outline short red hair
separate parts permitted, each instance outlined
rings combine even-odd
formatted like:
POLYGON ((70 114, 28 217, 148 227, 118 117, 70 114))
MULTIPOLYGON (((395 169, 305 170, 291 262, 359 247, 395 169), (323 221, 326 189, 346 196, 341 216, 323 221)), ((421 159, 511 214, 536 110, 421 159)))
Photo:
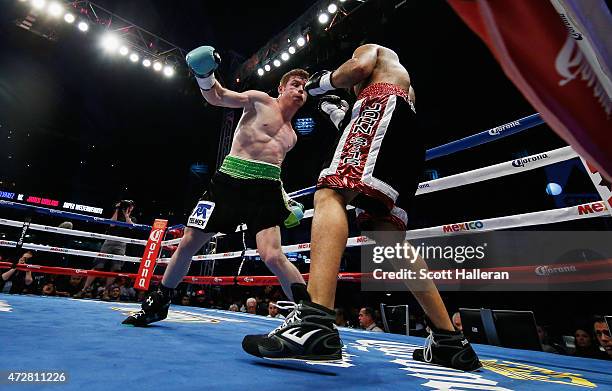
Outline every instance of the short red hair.
POLYGON ((307 80, 310 76, 308 72, 303 69, 297 68, 298 69, 293 69, 285 73, 280 80, 279 85, 280 86, 285 86, 288 81, 291 77, 296 76, 307 80))

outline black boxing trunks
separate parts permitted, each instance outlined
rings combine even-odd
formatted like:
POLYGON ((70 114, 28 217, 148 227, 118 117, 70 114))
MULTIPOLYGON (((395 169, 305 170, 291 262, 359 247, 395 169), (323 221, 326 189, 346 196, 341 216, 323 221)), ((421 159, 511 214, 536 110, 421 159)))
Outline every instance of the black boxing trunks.
POLYGON ((350 122, 345 126, 331 155, 326 162, 318 180, 317 188, 328 188, 342 190, 349 190, 359 193, 351 203, 357 210, 358 223, 362 229, 369 230, 374 229, 372 223, 379 221, 388 221, 405 231, 407 222, 407 208, 417 190, 419 177, 423 172, 425 157, 424 137, 418 128, 414 106, 409 102, 407 91, 395 85, 386 83, 375 83, 362 90, 352 108, 350 122))
POLYGON ((188 218, 187 226, 213 233, 234 233, 239 225, 246 223, 249 231, 254 234, 260 231, 271 227, 283 225, 288 228, 298 225, 302 216, 296 208, 303 211, 303 206, 289 198, 283 189, 280 177, 280 167, 267 163, 227 155, 221 167, 214 175, 210 182, 209 190, 204 193, 188 218))

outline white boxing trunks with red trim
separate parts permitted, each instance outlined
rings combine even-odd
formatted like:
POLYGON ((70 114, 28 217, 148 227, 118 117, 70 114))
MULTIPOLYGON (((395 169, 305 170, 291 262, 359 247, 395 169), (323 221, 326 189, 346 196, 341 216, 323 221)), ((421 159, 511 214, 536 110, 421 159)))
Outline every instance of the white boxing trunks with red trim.
POLYGON ((352 108, 350 121, 344 128, 319 177, 317 188, 326 188, 350 190, 359 193, 351 203, 358 211, 358 221, 362 229, 375 229, 369 224, 379 221, 390 221, 400 229, 406 229, 407 219, 406 208, 416 192, 419 177, 423 170, 425 151, 422 133, 418 130, 414 106, 409 102, 407 91, 395 85, 386 83, 375 83, 363 89, 352 108))

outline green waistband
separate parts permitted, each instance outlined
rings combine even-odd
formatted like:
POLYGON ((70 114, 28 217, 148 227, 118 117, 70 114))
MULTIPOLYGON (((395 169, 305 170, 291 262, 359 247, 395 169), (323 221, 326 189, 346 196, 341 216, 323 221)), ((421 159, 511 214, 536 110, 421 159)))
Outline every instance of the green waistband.
POLYGON ((250 160, 228 155, 225 158, 219 171, 236 178, 243 179, 259 179, 280 180, 280 176, 281 168, 272 164, 258 161, 250 160))

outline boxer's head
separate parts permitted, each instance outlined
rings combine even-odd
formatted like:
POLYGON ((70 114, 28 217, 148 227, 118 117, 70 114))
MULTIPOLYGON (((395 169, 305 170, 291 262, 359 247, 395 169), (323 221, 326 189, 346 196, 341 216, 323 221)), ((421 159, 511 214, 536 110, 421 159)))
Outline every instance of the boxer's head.
POLYGON ((309 73, 302 69, 293 69, 283 75, 280 80, 278 88, 279 98, 285 97, 291 101, 301 106, 306 102, 307 95, 304 89, 304 86, 309 77, 309 73))

